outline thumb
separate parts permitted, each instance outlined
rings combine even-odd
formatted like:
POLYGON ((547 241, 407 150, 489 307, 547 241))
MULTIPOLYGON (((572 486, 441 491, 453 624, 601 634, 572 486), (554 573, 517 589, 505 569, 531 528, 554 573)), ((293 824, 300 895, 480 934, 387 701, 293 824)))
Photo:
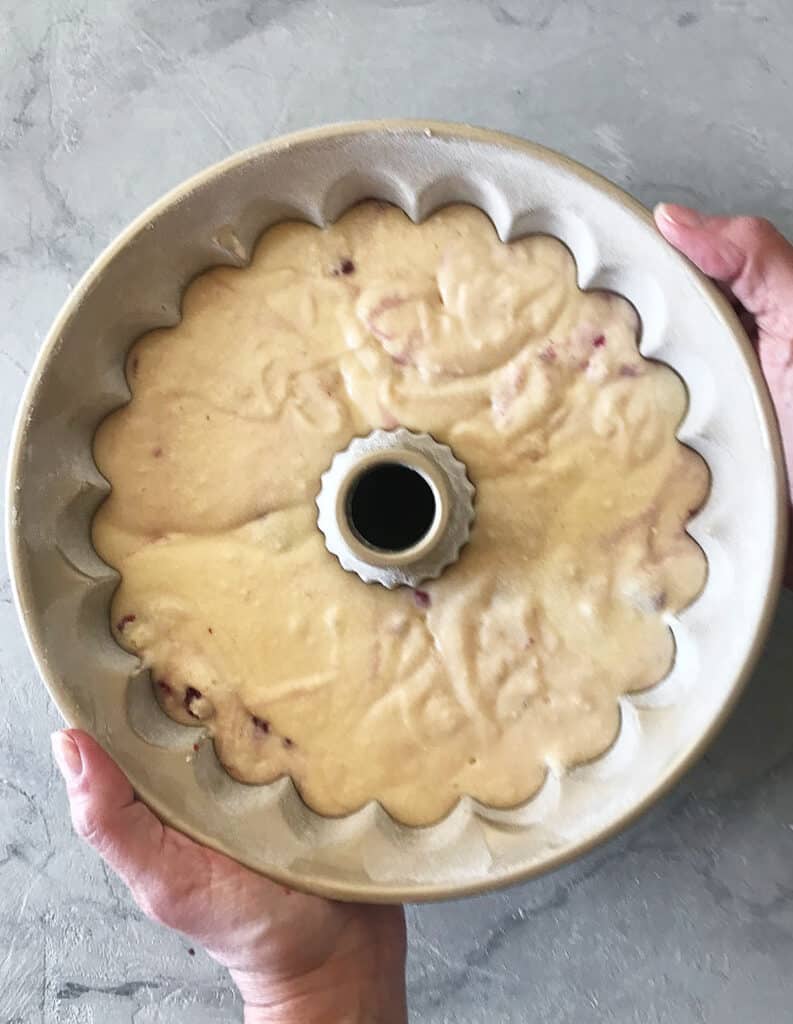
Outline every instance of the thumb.
POLYGON ((793 349, 793 247, 767 220, 753 217, 711 217, 688 208, 672 204, 660 204, 654 212, 657 226, 666 239, 690 259, 705 274, 729 286, 735 296, 755 318, 759 330, 781 345, 793 349))
POLYGON ((74 830, 90 844, 128 885, 137 903, 145 913, 164 924, 180 930, 189 930, 193 922, 184 910, 190 896, 207 874, 206 851, 178 832, 164 826, 144 804, 136 800, 132 787, 120 768, 90 736, 79 730, 66 730, 52 734, 53 757, 65 778, 74 830))

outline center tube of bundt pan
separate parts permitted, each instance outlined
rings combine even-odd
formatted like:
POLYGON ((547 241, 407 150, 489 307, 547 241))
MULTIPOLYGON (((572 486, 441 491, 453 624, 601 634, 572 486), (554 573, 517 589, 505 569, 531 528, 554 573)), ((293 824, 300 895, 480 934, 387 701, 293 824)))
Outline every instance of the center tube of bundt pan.
POLYGON ((403 428, 389 431, 380 430, 353 440, 347 448, 337 454, 322 478, 317 500, 318 526, 324 536, 327 550, 337 558, 342 568, 357 575, 365 583, 379 584, 390 589, 401 585, 415 587, 427 580, 438 578, 447 567, 456 561, 469 536, 474 516, 475 490, 462 463, 447 445, 438 442, 428 434, 417 434, 403 428))

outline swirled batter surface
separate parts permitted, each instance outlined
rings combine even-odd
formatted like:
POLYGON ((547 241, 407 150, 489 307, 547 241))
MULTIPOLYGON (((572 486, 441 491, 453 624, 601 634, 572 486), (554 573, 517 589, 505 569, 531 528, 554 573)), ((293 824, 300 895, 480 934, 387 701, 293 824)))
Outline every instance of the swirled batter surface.
POLYGON ((550 766, 555 771, 600 755, 619 731, 619 696, 657 683, 673 664, 674 645, 666 617, 694 599, 705 581, 705 558, 684 527, 706 496, 709 475, 702 460, 674 438, 687 404, 684 385, 671 370, 638 355, 636 311, 617 295, 579 291, 572 256, 558 240, 539 236, 503 245, 485 215, 470 206, 448 207, 417 226, 394 207, 372 202, 355 207, 327 230, 289 222, 267 231, 247 269, 215 268, 187 288, 180 325, 151 332, 134 344, 126 366, 133 400, 102 423, 95 442, 96 462, 113 486, 93 525, 96 550, 122 574, 113 607, 114 635, 150 668, 161 707, 179 722, 205 726, 226 769, 241 780, 261 783, 289 773, 312 808, 328 816, 349 813, 374 798, 406 824, 432 823, 451 809, 462 793, 494 806, 512 806, 535 793, 550 766), (366 586, 325 550, 314 507, 321 473, 354 436, 399 425, 433 434, 465 462, 477 490, 476 525, 458 563, 420 592, 366 586))

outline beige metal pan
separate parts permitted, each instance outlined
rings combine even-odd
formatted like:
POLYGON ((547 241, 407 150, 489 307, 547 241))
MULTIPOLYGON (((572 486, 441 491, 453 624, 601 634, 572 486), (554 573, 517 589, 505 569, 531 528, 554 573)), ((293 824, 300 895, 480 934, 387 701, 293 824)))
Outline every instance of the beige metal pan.
POLYGON ((388 901, 431 899, 471 893, 532 876, 570 860, 623 827, 671 786, 714 735, 739 694, 766 635, 779 587, 787 521, 780 444, 771 406, 747 339, 728 305, 715 289, 662 241, 645 209, 605 179, 546 149, 498 133, 428 122, 379 122, 324 128, 279 139, 233 157, 190 180, 150 208, 103 253, 68 299, 41 351, 21 406, 9 462, 8 545, 16 600, 34 659, 65 719, 92 732, 127 772, 137 791, 161 816, 187 833, 292 886, 343 899, 388 901), (395 202, 417 220, 449 202, 468 200, 486 211, 504 239, 538 231, 557 235, 573 250, 582 287, 611 288, 632 300, 643 319, 642 352, 675 367, 688 385, 691 406, 679 436, 704 456, 712 473, 712 495, 690 528, 709 559, 709 579, 702 596, 671 624, 678 650, 670 676, 651 691, 621 700, 622 726, 616 745, 600 759, 561 776, 550 774, 539 795, 522 808, 496 812, 465 798, 442 823, 423 829, 403 828, 373 804, 346 818, 325 820, 304 807, 289 779, 262 788, 237 783, 220 768, 209 743, 193 755, 194 732, 171 721, 156 707, 147 678, 110 637, 107 610, 117 579, 90 547, 90 519, 108 488, 91 460, 92 437, 102 417, 129 398, 123 371, 124 355, 134 339, 149 328, 176 323, 182 290, 194 275, 214 264, 243 265, 262 230, 287 216, 323 225, 366 196, 395 202))

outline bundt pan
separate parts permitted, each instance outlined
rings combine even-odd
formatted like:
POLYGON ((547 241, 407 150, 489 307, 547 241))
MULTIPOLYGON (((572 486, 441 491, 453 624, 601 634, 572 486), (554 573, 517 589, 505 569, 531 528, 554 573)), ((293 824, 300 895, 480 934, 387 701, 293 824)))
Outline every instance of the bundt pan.
POLYGON ((785 539, 784 481, 777 425, 749 343, 730 307, 715 288, 662 240, 644 208, 608 181, 545 148, 493 132, 430 122, 377 122, 321 128, 269 142, 232 157, 186 182, 146 211, 102 254, 65 303, 38 357, 20 409, 10 456, 8 500, 8 546, 16 601, 34 660, 65 720, 92 733, 125 770, 141 798, 174 827, 287 885, 340 899, 390 902, 459 896, 522 880, 570 861, 622 828, 662 795, 698 757, 733 705, 763 644, 778 592, 785 539), (289 217, 324 226, 364 197, 394 202, 417 222, 452 201, 472 203, 487 213, 504 241, 537 231, 559 237, 576 257, 580 287, 611 289, 632 301, 642 320, 641 352, 674 368, 689 387, 689 409, 678 437, 705 457, 713 479, 710 497, 689 528, 708 558, 709 574, 703 594, 683 613, 669 620, 678 651, 671 673, 651 690, 622 698, 619 739, 602 758, 561 775, 550 771, 540 793, 519 809, 493 810, 465 797, 442 822, 425 828, 402 827, 374 803, 345 818, 324 819, 305 806, 289 778, 259 787, 236 782, 222 769, 209 742, 193 751, 197 731, 173 722, 158 707, 147 675, 111 638, 108 606, 119 579, 90 546, 90 520, 109 488, 92 461, 92 438, 102 418, 130 398, 123 370, 126 351, 141 333, 178 322, 182 290, 196 274, 214 265, 245 266, 257 238, 268 226, 289 217))

